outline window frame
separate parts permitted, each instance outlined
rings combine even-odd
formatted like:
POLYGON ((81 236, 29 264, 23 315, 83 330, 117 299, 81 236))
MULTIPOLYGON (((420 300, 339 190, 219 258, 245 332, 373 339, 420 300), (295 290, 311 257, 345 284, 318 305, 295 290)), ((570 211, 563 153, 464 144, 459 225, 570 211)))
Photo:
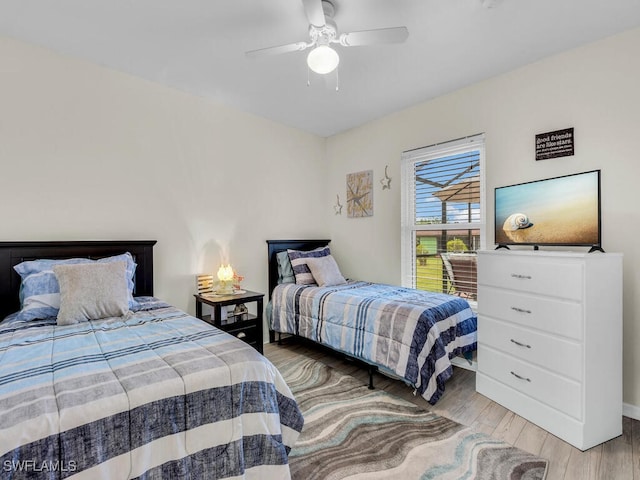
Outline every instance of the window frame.
POLYGON ((417 284, 416 261, 416 232, 421 231, 448 230, 480 230, 480 250, 486 247, 486 206, 485 183, 485 133, 474 135, 454 140, 403 152, 401 160, 401 282, 404 287, 415 288, 417 284), (416 209, 415 198, 416 188, 415 164, 475 150, 479 150, 480 203, 480 222, 441 224, 417 224, 416 219, 416 209))

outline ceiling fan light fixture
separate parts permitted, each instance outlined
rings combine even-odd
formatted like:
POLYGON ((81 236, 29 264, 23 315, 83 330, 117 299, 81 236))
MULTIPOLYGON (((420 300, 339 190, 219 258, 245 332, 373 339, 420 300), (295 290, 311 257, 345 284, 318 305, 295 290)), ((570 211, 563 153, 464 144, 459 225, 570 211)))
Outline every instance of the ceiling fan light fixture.
POLYGON ((327 45, 323 45, 318 46, 309 52, 307 59, 308 67, 317 74, 327 74, 335 70, 339 63, 339 56, 337 52, 327 45))

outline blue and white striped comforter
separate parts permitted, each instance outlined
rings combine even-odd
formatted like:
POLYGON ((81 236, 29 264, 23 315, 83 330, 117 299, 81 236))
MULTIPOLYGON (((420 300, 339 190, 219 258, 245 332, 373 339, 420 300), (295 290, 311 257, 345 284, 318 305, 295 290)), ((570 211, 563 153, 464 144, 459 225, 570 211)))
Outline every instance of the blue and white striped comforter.
POLYGON ((288 454, 302 428, 303 419, 288 387, 274 366, 251 347, 229 335, 172 307, 138 312, 127 317, 87 322, 69 326, 56 326, 54 321, 0 322, 0 479, 40 478, 109 479, 209 479, 218 478, 289 479, 288 454))
POLYGON ((431 404, 435 404, 444 391, 444 383, 453 373, 450 359, 454 356, 475 350, 477 320, 467 301, 458 297, 387 285, 364 282, 350 282, 345 285, 329 287, 289 284, 277 285, 272 294, 271 329, 277 332, 295 334, 329 346, 346 354, 384 368, 408 382, 431 404))

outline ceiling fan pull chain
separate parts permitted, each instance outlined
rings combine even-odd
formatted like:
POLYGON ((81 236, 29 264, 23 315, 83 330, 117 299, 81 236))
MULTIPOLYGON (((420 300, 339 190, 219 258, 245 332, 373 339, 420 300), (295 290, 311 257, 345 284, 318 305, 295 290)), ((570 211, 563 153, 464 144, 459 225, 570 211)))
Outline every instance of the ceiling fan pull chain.
POLYGON ((340 91, 339 90, 339 75, 338 68, 336 68, 336 92, 340 91))
POLYGON ((307 65, 307 87, 311 86, 310 85, 310 69, 307 65))

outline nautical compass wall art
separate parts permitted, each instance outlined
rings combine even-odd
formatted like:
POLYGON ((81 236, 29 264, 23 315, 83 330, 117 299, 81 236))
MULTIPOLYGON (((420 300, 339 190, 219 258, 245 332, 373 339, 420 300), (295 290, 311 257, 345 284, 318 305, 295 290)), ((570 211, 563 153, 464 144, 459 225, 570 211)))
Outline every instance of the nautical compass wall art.
POLYGON ((373 171, 370 170, 348 174, 346 178, 347 188, 347 215, 349 218, 368 217, 373 215, 373 171))

